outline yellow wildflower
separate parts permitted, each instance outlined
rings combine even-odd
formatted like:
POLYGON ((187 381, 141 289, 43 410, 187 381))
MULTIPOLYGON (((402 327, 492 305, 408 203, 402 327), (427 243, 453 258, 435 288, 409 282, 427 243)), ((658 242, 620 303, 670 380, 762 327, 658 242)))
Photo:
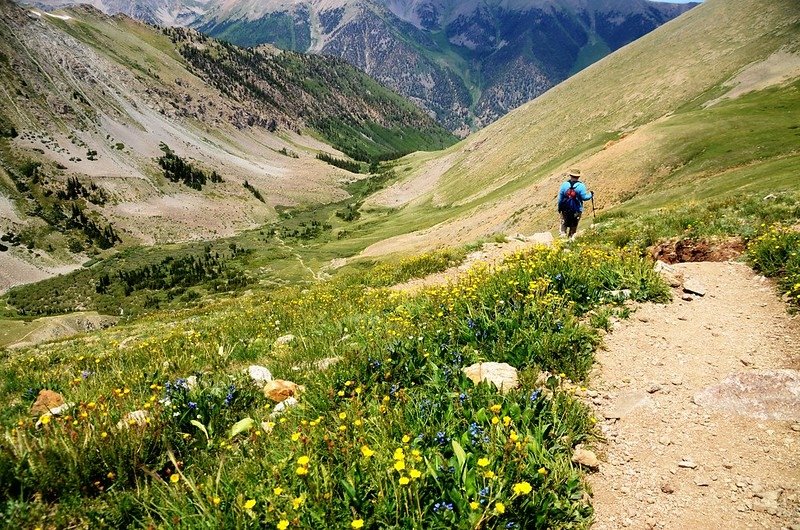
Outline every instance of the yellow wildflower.
POLYGON ((413 469, 409 471, 411 478, 416 479, 421 477, 421 473, 419 470, 413 469))
POLYGON ((215 497, 212 500, 212 504, 213 502, 214 506, 219 506, 219 505, 221 502, 221 498, 219 497, 215 497))
POLYGON ((409 484, 410 480, 409 478, 405 476, 401 476, 399 480, 400 485, 405 485, 409 484))
POLYGON ((40 421, 42 425, 46 425, 50 423, 51 419, 51 415, 49 414, 44 414, 40 419, 40 421))
POLYGON ((496 414, 500 412, 502 408, 500 404, 495 404, 490 407, 490 409, 491 411, 496 414))
POLYGON ((505 505, 500 502, 496 502, 495 505, 494 509, 497 514, 503 514, 505 511, 505 505))
POLYGON ((281 519, 277 525, 277 529, 280 530, 285 530, 287 529, 289 525, 289 521, 284 519, 281 519))
POLYGON ((532 491, 532 487, 530 483, 526 481, 517 483, 513 487, 513 493, 516 495, 524 495, 528 494, 532 491))
POLYGON ((291 435, 291 440, 296 442, 297 441, 300 439, 300 433, 298 432, 296 432, 291 435))
POLYGON ((305 496, 299 496, 301 497, 297 497, 292 500, 292 505, 295 510, 296 510, 305 503, 305 496))
POLYGON ((469 505, 472 510, 478 510, 480 506, 480 504, 476 501, 472 501, 469 505))
POLYGON ((500 421, 497 417, 492 417, 491 422, 493 425, 497 425, 500 421))
POLYGON ((346 419, 347 415, 345 412, 340 412, 342 413, 339 413, 338 417, 343 420, 346 419))
POLYGON ((404 435, 402 438, 402 442, 405 444, 409 443, 410 439, 411 439, 409 435, 404 435))
POLYGON ((179 482, 180 478, 180 477, 177 473, 172 475, 171 474, 170 480, 173 484, 179 482))
POLYGON ((539 474, 543 476, 547 475, 548 473, 547 469, 543 467, 541 467, 538 471, 539 474))
POLYGON ((274 495, 278 496, 282 494, 283 490, 281 487, 277 487, 273 489, 273 491, 274 495))
POLYGON ((484 467, 488 466, 490 462, 488 458, 484 457, 482 457, 477 461, 477 465, 480 467, 484 467))
POLYGON ((301 466, 307 466, 310 460, 309 457, 304 455, 297 459, 297 463, 301 466))
POLYGON ((402 460, 397 460, 394 465, 394 469, 398 471, 401 471, 405 469, 405 462, 402 460))
POLYGON ((308 468, 301 466, 296 468, 296 474, 300 476, 303 476, 308 474, 308 468))
POLYGON ((368 445, 363 445, 361 448, 361 453, 364 458, 368 458, 374 455, 374 451, 370 449, 368 445))
POLYGON ((363 528, 364 524, 364 523, 363 519, 356 519, 351 522, 351 527, 355 529, 363 528))
POLYGON ((494 472, 490 470, 489 470, 484 473, 485 478, 489 479, 493 479, 496 476, 494 472))
POLYGON ((244 504, 244 508, 247 510, 252 510, 252 508, 256 505, 256 501, 253 499, 248 499, 244 504))

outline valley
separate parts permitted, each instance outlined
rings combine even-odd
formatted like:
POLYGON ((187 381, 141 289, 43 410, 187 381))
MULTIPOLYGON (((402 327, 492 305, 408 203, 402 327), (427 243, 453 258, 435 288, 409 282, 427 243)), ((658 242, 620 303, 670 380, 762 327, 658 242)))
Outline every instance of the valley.
MULTIPOLYGON (((796 453, 800 415, 797 398, 800 288, 800 16, 795 1, 708 0, 605 57, 460 141, 405 99, 340 60, 264 47, 240 48, 185 28, 160 29, 84 6, 46 14, 0 0, 0 208, 2 303, 0 316, 0 518, 1 526, 55 528, 570 528, 762 526, 792 529, 800 515, 796 453), (586 205, 575 241, 557 238, 556 189, 574 167, 596 197, 586 205)), ((417 28, 459 18, 458 9, 443 2, 391 2, 385 7, 417 28)), ((210 2, 176 3, 154 15, 190 22, 185 7, 202 12, 210 2)))

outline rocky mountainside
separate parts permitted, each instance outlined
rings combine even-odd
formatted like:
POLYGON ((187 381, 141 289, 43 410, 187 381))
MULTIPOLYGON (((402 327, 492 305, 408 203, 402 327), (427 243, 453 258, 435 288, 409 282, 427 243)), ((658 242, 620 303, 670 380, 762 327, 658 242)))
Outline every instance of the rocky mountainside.
POLYGON ((339 60, 282 51, 266 46, 251 51, 215 41, 189 29, 159 30, 123 16, 110 17, 89 6, 76 7, 59 15, 23 9, 6 0, 0 0, 0 230, 3 277, 0 285, 16 283, 14 278, 37 279, 123 243, 157 243, 221 237, 261 224, 277 215, 273 206, 329 202, 347 197, 341 184, 358 177, 317 159, 318 154, 343 159, 343 152, 364 160, 386 159, 417 149, 436 149, 452 144, 456 139, 415 106, 381 86, 361 72, 339 60))
POLYGON ((641 0, 619 0, 592 2, 587 0, 460 2, 452 0, 333 0, 293 3, 240 1, 212 7, 197 24, 202 31, 244 45, 271 42, 281 46, 339 56, 428 109, 449 128, 462 134, 490 123, 510 110, 535 97, 582 68, 643 35, 688 9, 691 5, 658 3, 641 0))
MULTIPOLYGON (((247 47, 271 42, 281 48, 338 56, 422 106, 452 131, 462 135, 487 124, 616 49, 622 47, 691 8, 695 4, 675 4, 636 0, 467 0, 233 0, 152 0, 127 3, 110 0, 94 0, 94 5, 110 13, 122 12, 146 21, 166 25, 184 24, 193 26, 210 35, 247 47)), ((51 6, 77 2, 73 0, 37 0, 34 4, 51 6)))

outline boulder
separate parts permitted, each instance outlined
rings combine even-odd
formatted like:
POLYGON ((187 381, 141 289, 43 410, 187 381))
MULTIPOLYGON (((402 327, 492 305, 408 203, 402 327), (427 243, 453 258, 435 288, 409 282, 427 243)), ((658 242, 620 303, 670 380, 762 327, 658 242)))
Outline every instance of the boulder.
POLYGON ((247 370, 247 374, 248 373, 252 381, 258 385, 262 386, 273 379, 271 372, 265 367, 257 365, 250 365, 247 370))
POLYGON ((503 393, 515 388, 519 385, 517 373, 517 369, 507 363, 487 362, 482 363, 476 363, 468 367, 461 369, 473 383, 478 384, 482 381, 487 381, 493 384, 503 393))
POLYGON ((266 383, 263 389, 264 396, 278 403, 282 402, 291 397, 296 397, 301 391, 303 388, 291 381, 275 379, 266 383))
POLYGON ((30 410, 30 415, 39 416, 43 414, 51 413, 52 409, 56 409, 65 404, 65 398, 60 394, 51 390, 42 389, 39 393, 36 400, 30 410))

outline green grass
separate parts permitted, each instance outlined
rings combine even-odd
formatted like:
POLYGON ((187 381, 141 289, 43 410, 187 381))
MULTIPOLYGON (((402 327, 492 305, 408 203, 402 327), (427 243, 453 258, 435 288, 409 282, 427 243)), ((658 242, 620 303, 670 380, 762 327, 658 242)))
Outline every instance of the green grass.
POLYGON ((197 309, 156 314, 86 340, 7 354, 0 370, 0 400, 7 404, 0 417, 8 435, 0 440, 0 513, 8 524, 257 527, 284 524, 296 528, 319 524, 344 528, 362 519, 366 528, 472 528, 478 523, 487 528, 587 528, 592 517, 580 472, 570 462, 573 445, 591 441, 592 419, 565 379, 585 376, 599 338, 582 316, 592 309, 618 307, 609 290, 631 288, 636 299, 663 300, 667 292, 647 263, 630 254, 575 247, 568 253, 557 247, 517 255, 495 270, 477 269, 456 284, 409 295, 376 287, 449 262, 425 256, 389 268, 363 269, 311 287, 256 292, 229 300, 212 301, 197 309), (266 363, 276 376, 306 385, 298 406, 277 418, 270 418, 271 405, 240 371, 250 362, 266 363), (460 373, 460 368, 478 360, 509 361, 522 370, 522 387, 503 396, 484 384, 476 387, 460 373), (25 412, 39 388, 56 389, 77 405, 68 417, 55 417, 38 429, 25 412), (117 427, 135 409, 150 411, 147 426, 117 427), (333 356, 342 359, 325 371, 314 369, 315 360, 333 356), (535 382, 540 368, 565 375, 535 382), (297 338, 280 346, 274 339, 289 332, 297 338), (190 389, 185 377, 197 375, 197 386, 190 389))

